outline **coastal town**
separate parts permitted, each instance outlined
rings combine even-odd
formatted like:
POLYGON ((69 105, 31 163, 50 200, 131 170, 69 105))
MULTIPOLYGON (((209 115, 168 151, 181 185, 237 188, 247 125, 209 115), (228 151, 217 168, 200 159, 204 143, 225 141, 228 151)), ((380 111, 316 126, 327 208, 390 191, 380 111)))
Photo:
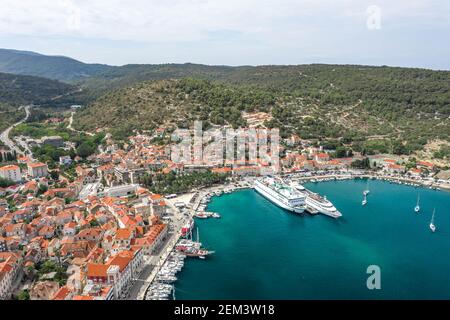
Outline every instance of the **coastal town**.
MULTIPOLYGON (((0 299, 60 300, 168 299, 173 290, 173 283, 186 258, 205 258, 214 252, 201 248, 201 243, 195 240, 194 218, 220 218, 219 214, 206 211, 209 198, 239 189, 252 187, 254 178, 267 174, 267 164, 262 160, 253 165, 245 162, 230 164, 186 164, 172 162, 170 144, 155 143, 155 138, 165 139, 166 128, 158 128, 155 132, 135 134, 120 146, 107 134, 94 153, 84 158, 77 156, 61 156, 56 164, 41 163, 26 144, 22 149, 5 146, 0 150, 4 164, 0 168, 0 178, 5 182, 0 189, 0 299), (163 183, 191 176, 197 182, 204 174, 214 175, 208 182, 188 184, 175 193, 163 183)), ((293 135, 284 139, 279 151, 281 156, 277 175, 304 181, 319 181, 365 177, 380 179, 417 186, 421 185, 438 190, 450 188, 449 173, 431 162, 390 155, 364 155, 356 153, 337 157, 336 150, 329 150, 293 135)), ((71 147, 60 136, 43 137, 38 142, 26 137, 16 138, 13 144, 32 142, 57 147, 71 147)))

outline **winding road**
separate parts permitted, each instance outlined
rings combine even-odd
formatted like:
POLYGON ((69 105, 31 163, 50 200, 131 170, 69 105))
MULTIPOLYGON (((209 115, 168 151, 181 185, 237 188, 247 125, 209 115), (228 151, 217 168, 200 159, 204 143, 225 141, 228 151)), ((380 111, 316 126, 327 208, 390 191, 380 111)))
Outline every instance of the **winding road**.
POLYGON ((0 139, 3 143, 5 145, 11 149, 9 150, 15 151, 18 155, 24 153, 15 145, 14 141, 9 138, 9 135, 12 129, 17 126, 27 121, 31 113, 30 111, 32 107, 33 106, 23 106, 19 107, 19 109, 24 108, 25 108, 26 116, 20 121, 14 124, 1 133, 0 138, 0 139))
POLYGON ((69 125, 67 126, 67 130, 68 129, 75 132, 79 133, 83 133, 88 135, 90 136, 94 136, 94 134, 89 132, 83 131, 81 131, 74 129, 72 125, 73 125, 73 117, 75 113, 76 112, 71 112, 71 115, 69 119, 69 125))

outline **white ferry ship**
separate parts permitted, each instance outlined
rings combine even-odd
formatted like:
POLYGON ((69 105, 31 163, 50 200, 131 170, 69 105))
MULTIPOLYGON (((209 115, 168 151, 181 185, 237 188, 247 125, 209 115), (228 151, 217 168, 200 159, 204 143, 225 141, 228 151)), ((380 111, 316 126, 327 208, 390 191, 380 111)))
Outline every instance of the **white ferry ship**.
POLYGON ((276 181, 274 178, 269 177, 259 180, 255 180, 254 189, 263 196, 275 204, 284 209, 293 212, 298 213, 302 213, 305 211, 306 203, 306 196, 299 192, 295 189, 285 184, 281 181, 276 181))
POLYGON ((338 218, 342 216, 342 215, 326 197, 322 197, 318 194, 311 191, 305 188, 300 184, 293 184, 292 186, 301 193, 306 196, 306 205, 314 209, 323 214, 334 218, 338 218))

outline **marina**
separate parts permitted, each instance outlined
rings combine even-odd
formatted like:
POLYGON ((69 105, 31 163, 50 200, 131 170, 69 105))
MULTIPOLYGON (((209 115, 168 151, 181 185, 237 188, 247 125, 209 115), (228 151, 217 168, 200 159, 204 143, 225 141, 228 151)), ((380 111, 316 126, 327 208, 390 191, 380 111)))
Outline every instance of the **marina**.
POLYGON ((196 224, 202 234, 202 244, 215 249, 216 253, 205 263, 198 259, 189 259, 177 285, 177 299, 302 299, 375 299, 450 298, 450 285, 443 285, 441 279, 450 267, 450 261, 444 256, 436 253, 450 250, 450 245, 446 239, 450 231, 450 216, 442 214, 450 207, 450 194, 424 188, 420 188, 421 215, 411 214, 417 202, 418 189, 414 186, 397 184, 374 179, 370 183, 370 204, 361 207, 361 198, 367 187, 366 179, 347 179, 343 181, 330 181, 322 183, 305 182, 305 187, 315 193, 328 196, 344 215, 336 220, 325 217, 300 217, 295 214, 290 214, 253 190, 244 190, 211 198, 207 209, 221 215, 222 219, 216 222, 208 219, 199 219, 196 224), (380 265, 383 271, 383 291, 370 291, 365 287, 366 267, 372 264, 380 265), (275 282, 272 276, 274 270, 278 270, 275 282), (423 290, 423 281, 427 282, 427 290, 423 290), (436 227, 434 233, 430 226, 431 222, 436 227), (329 264, 332 260, 334 268, 330 271, 329 264), (432 212, 436 205, 436 214, 432 218, 432 212), (421 273, 421 279, 417 279, 416 272, 421 273), (432 271, 429 267, 430 263, 434 266, 432 271))
MULTIPOLYGON (((208 269, 208 265, 215 262, 218 258, 222 257, 222 251, 229 252, 214 243, 211 247, 218 248, 219 254, 205 248, 199 237, 199 230, 204 224, 208 224, 208 228, 219 227, 230 218, 226 216, 224 221, 222 208, 216 208, 215 203, 224 201, 232 207, 236 204, 230 199, 242 193, 248 194, 249 192, 258 199, 264 198, 269 201, 268 211, 288 211, 301 214, 307 212, 312 216, 320 214, 335 218, 343 217, 337 206, 341 207, 340 200, 336 201, 336 206, 328 199, 328 191, 321 192, 321 187, 330 183, 345 183, 361 185, 360 191, 363 197, 363 207, 367 206, 369 193, 374 199, 380 195, 376 189, 372 192, 372 186, 381 183, 385 185, 397 186, 401 188, 412 188, 417 189, 421 184, 406 182, 378 177, 356 175, 327 177, 323 178, 300 177, 295 175, 281 177, 247 178, 240 181, 203 190, 194 190, 193 194, 189 196, 187 201, 178 201, 178 196, 174 198, 177 208, 186 216, 190 217, 187 222, 181 229, 180 240, 174 245, 173 250, 147 290, 145 299, 156 300, 174 299, 175 287, 179 280, 178 274, 183 268, 185 264, 185 258, 188 264, 200 264, 200 268, 208 269), (258 182, 272 191, 272 197, 263 194, 258 188, 258 182), (273 199, 273 194, 284 196, 284 202, 277 199, 279 203, 273 199), (211 226, 208 222, 211 218, 222 219, 211 226), (211 256, 215 256, 206 262, 201 262, 211 256)), ((437 229, 434 220, 434 213, 429 224, 428 232, 434 233, 437 229)), ((417 201, 413 211, 417 212, 420 200, 420 195, 416 189, 417 201)), ((437 188, 419 188, 434 193, 437 188)), ((331 199, 340 199, 333 191, 330 195, 331 199)), ((182 299, 186 292, 184 288, 178 293, 182 299)), ((209 229, 202 229, 207 235, 209 229)), ((355 209, 351 208, 350 212, 354 213, 355 209)), ((373 210, 373 204, 368 209, 373 210)), ((236 208, 237 212, 243 209, 236 208)), ((210 238, 206 241, 210 244, 210 238)))

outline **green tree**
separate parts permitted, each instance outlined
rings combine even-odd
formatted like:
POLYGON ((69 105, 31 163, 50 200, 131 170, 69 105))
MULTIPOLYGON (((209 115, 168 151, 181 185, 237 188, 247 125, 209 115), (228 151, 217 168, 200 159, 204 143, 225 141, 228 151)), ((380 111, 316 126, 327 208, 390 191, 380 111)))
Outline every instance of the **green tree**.
POLYGON ((336 149, 336 158, 343 158, 347 156, 347 148, 346 148, 342 146, 338 146, 336 149))
POLYGON ((77 155, 81 157, 82 158, 86 158, 95 153, 95 147, 90 144, 87 142, 83 142, 77 149, 76 151, 77 155))
POLYGON ((29 300, 30 298, 29 291, 27 290, 23 290, 19 292, 18 297, 17 295, 18 300, 29 300))

